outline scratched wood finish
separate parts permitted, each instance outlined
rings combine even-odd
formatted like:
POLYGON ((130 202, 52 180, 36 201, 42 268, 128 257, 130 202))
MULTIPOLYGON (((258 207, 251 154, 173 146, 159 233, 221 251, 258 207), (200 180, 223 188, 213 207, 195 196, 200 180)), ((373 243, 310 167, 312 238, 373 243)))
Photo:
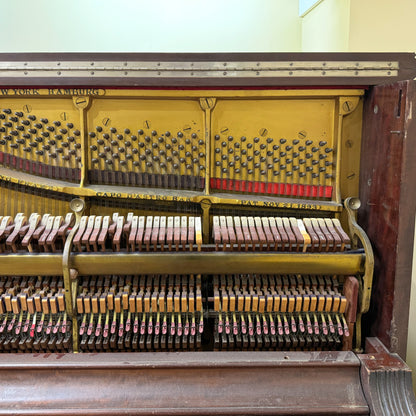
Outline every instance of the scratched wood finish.
POLYGON ((415 189, 416 167, 416 124, 414 119, 415 95, 415 84, 412 80, 392 84, 376 86, 368 94, 364 110, 364 117, 360 179, 360 196, 362 204, 359 214, 359 221, 367 233, 373 245, 375 257, 375 275, 370 313, 365 318, 367 333, 378 337, 393 352, 399 353, 405 359, 407 338, 408 316, 410 297, 411 275, 416 197, 415 189))
POLYGON ((361 381, 364 393, 370 408, 370 414, 379 415, 407 415, 412 416, 416 415, 416 400, 413 392, 412 383, 411 370, 404 361, 399 358, 397 354, 391 354, 381 342, 378 338, 370 338, 366 338, 366 354, 362 354, 358 355, 361 362, 361 381))
POLYGON ((113 414, 136 415, 302 415, 349 415, 370 413, 360 385, 360 362, 352 352, 296 352, 290 353, 250 352, 210 353, 206 352, 201 360, 201 353, 186 353, 156 354, 152 353, 88 354, 0 355, 0 414, 27 415, 108 415, 113 414))

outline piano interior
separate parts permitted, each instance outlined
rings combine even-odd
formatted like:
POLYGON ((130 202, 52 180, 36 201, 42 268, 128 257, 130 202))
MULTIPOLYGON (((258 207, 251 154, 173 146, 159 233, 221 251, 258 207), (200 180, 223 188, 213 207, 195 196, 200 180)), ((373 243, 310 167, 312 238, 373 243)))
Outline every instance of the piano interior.
MULTIPOLYGON (((353 359, 367 347, 360 321, 369 309, 373 282, 374 256, 369 238, 357 222, 360 188, 360 164, 366 163, 366 154, 360 154, 366 88, 348 86, 217 88, 116 88, 98 85, 87 88, 69 88, 63 85, 35 88, 4 89, 0 99, 0 349, 1 353, 64 354, 71 358, 93 353, 110 360, 126 360, 124 353, 143 353, 139 360, 172 359, 177 352, 194 351, 198 361, 244 357, 275 357, 276 362, 317 353, 312 360, 353 359)), ((361 390, 355 395, 357 410, 368 411, 361 390)))

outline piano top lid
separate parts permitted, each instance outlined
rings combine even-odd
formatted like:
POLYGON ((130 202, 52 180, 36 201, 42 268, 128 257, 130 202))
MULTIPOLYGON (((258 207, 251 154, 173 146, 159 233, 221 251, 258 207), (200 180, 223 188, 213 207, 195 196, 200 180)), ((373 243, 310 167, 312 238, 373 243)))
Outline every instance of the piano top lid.
POLYGON ((365 86, 416 78, 416 62, 414 53, 0 53, 0 86, 14 86, 18 87, 31 86, 72 86, 142 88, 263 88, 333 86, 365 86))

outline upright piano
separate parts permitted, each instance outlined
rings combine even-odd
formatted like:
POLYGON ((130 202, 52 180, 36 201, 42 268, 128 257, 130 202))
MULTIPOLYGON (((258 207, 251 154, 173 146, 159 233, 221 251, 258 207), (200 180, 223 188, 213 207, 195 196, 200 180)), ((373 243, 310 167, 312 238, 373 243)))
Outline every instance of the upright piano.
POLYGON ((410 370, 405 363, 415 209, 416 131, 414 117, 416 64, 413 54, 277 54, 0 54, 0 414, 103 415, 112 414, 249 415, 282 414, 311 415, 416 415, 410 370))

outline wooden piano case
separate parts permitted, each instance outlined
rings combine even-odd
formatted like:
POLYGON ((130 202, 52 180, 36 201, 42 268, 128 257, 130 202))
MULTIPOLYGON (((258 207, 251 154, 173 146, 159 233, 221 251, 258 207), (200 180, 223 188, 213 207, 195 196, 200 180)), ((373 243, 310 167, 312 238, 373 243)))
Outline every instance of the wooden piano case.
POLYGON ((416 152, 414 112, 416 64, 410 54, 0 54, 0 278, 0 414, 198 414, 331 414, 416 415, 410 371, 405 362, 416 197, 413 192, 416 152))

